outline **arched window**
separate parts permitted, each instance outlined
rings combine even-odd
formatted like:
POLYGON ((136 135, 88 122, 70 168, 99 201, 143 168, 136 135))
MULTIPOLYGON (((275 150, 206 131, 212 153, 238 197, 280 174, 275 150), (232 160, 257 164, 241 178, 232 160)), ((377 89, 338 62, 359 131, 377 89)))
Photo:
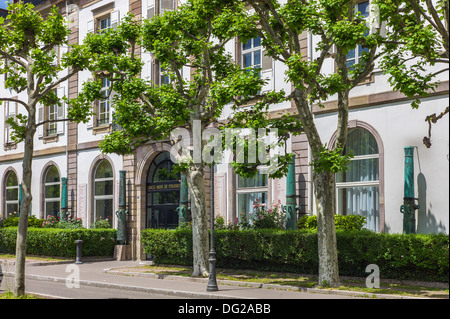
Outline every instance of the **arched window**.
POLYGON ((366 228, 375 231, 380 231, 380 225, 379 189, 380 185, 380 156, 378 144, 374 136, 366 129, 357 127, 353 129, 349 130, 345 151, 346 155, 352 152, 354 156, 348 165, 348 170, 337 174, 336 177, 336 189, 337 213, 344 215, 360 215, 365 216, 367 221, 366 228))
POLYGON ((60 177, 59 172, 56 166, 52 165, 47 169, 44 180, 44 219, 51 215, 56 217, 60 210, 60 177))
POLYGON ((5 217, 12 215, 19 212, 19 206, 18 197, 19 189, 18 180, 16 175, 14 171, 10 171, 7 175, 5 181, 5 217))
POLYGON ((113 170, 111 165, 107 159, 102 159, 98 164, 95 170, 94 177, 94 221, 100 219, 104 219, 108 218, 112 225, 113 207, 113 191, 114 183, 113 170))
POLYGON ((147 191, 146 210, 146 228, 175 229, 179 224, 178 214, 177 209, 180 204, 180 181, 181 177, 179 172, 174 171, 174 163, 171 161, 169 152, 163 152, 156 156, 149 168, 147 175, 147 180, 146 187, 147 191))

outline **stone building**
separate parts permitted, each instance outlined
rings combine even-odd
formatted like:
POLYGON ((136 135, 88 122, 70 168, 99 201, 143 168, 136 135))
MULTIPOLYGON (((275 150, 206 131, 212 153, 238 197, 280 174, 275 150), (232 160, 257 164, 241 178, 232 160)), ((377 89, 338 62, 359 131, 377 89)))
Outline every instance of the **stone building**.
MULTIPOLYGON (((448 71, 439 75, 440 85, 432 95, 423 99, 420 109, 413 110, 408 99, 398 92, 393 91, 381 70, 375 68, 367 82, 351 91, 350 101, 348 145, 356 151, 346 176, 339 175, 336 180, 337 214, 359 214, 367 217, 367 228, 378 232, 401 233, 403 217, 399 209, 403 203, 404 147, 414 146, 416 194, 420 206, 416 213, 417 233, 449 232, 449 156, 448 115, 433 127, 433 146, 426 149, 421 140, 428 130, 428 125, 424 120, 427 115, 441 112, 448 104, 448 71)), ((158 173, 162 169, 170 171, 172 166, 169 155, 170 143, 161 141, 144 145, 131 155, 123 156, 101 153, 97 143, 112 130, 112 115, 115 108, 107 98, 94 104, 96 116, 86 123, 58 122, 41 126, 35 137, 35 147, 33 165, 32 214, 43 219, 60 211, 62 179, 67 177, 68 197, 68 210, 71 216, 81 218, 86 228, 99 218, 111 218, 113 227, 117 227, 116 213, 119 203, 119 171, 126 170, 128 222, 128 233, 134 259, 146 259, 140 244, 140 231, 147 228, 174 228, 179 224, 176 209, 179 205, 180 177, 174 174, 165 177, 158 173)), ((142 19, 167 10, 176 10, 176 0, 47 0, 35 1, 36 9, 46 13, 52 5, 57 5, 68 21, 71 31, 69 43, 82 42, 87 33, 113 27, 129 12, 142 19)), ((229 222, 250 211, 255 200, 269 204, 279 201, 286 204, 286 178, 272 180, 261 174, 251 180, 237 177, 230 165, 225 162, 218 165, 214 174, 215 192, 215 215, 221 215, 229 222)), ((19 186, 22 176, 23 143, 15 144, 10 140, 8 126, 4 120, 23 111, 21 104, 8 102, 0 113, 0 127, 4 132, 0 149, 0 217, 5 217, 18 210, 19 186)), ((285 81, 284 64, 264 56, 260 41, 256 38, 246 43, 229 43, 227 48, 237 62, 243 65, 260 65, 262 76, 269 80, 264 89, 291 90, 291 84, 285 81)), ((295 153, 295 179, 299 214, 315 214, 314 197, 311 185, 311 153, 304 134, 289 139, 287 149, 295 153)), ((322 109, 313 104, 312 109, 323 141, 330 145, 334 143, 336 131, 337 101, 330 98, 322 109)), ((92 77, 87 70, 73 76, 57 88, 57 95, 73 98, 80 92, 83 82, 92 77)), ((165 80, 157 61, 153 61, 150 54, 141 49, 140 54, 144 62, 142 76, 151 77, 158 83, 165 80)), ((306 33, 300 41, 306 56, 315 58, 315 39, 306 33)), ((64 118, 64 110, 40 107, 39 112, 40 120, 50 118, 64 118)), ((296 113, 294 105, 288 102, 272 106, 271 110, 273 117, 280 113, 296 113)), ((0 78, 0 96, 18 97, 17 93, 6 90, 0 78)), ((361 6, 368 10, 370 1, 361 1, 361 6)), ((355 55, 348 60, 357 59, 360 53, 355 49, 355 55)), ((104 80, 104 89, 108 90, 109 82, 104 80)), ((59 55, 68 48, 59 47, 59 55)), ((334 67, 330 61, 328 70, 332 72, 334 67)), ((210 176, 208 171, 206 178, 208 185, 210 176)))

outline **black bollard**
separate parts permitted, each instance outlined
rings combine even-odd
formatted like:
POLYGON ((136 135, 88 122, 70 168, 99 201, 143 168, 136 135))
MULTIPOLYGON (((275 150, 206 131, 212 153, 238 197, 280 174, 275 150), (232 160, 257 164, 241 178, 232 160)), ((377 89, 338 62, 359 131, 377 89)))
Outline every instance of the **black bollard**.
POLYGON ((75 264, 82 264, 81 257, 81 250, 83 242, 82 240, 77 240, 75 241, 76 247, 76 259, 75 264))

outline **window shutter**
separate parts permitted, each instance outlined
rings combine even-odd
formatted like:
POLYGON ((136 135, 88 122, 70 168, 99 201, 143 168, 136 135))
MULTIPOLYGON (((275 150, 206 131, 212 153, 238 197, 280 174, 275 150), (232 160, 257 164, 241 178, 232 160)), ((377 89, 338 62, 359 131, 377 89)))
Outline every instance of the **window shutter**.
POLYGON ((150 19, 155 15, 155 0, 151 0, 148 2, 147 15, 147 19, 151 20, 150 19))
POLYGON ((160 0, 160 13, 163 14, 165 10, 166 11, 169 10, 174 10, 174 0, 160 0))
MULTIPOLYGON (((88 119, 87 126, 88 128, 92 128, 94 125, 94 123, 96 115, 94 114, 92 115, 91 116, 89 120, 88 119)), ((92 104, 91 108, 91 112, 92 110, 95 114, 97 111, 95 106, 96 106, 98 102, 97 100, 92 104)))
POLYGON ((9 101, 5 101, 3 102, 4 104, 4 144, 8 144, 10 135, 9 132, 9 124, 6 123, 7 117, 8 119, 9 109, 9 101))
MULTIPOLYGON (((62 99, 65 95, 65 87, 58 87, 57 90, 57 96, 58 98, 61 102, 61 106, 58 107, 57 112, 57 119, 59 120, 64 119, 65 107, 65 103, 62 99)), ((64 132, 65 122, 57 122, 57 134, 64 134, 64 132)))
MULTIPOLYGON (((44 118, 44 106, 39 104, 38 107, 38 124, 43 122, 44 118)), ((39 125, 37 128, 38 137, 43 137, 44 133, 44 125, 39 125)))
POLYGON ((263 51, 262 54, 262 71, 271 70, 273 68, 272 63, 272 57, 268 55, 266 51, 263 51))
POLYGON ((93 33, 94 31, 94 20, 91 20, 87 22, 87 32, 89 33, 93 33))
POLYGON ((152 7, 148 7, 147 10, 147 19, 150 20, 154 15, 155 11, 155 7, 154 6, 152 7))
POLYGON ((110 15, 111 19, 111 27, 114 27, 118 25, 120 20, 119 11, 120 10, 114 10, 116 11, 112 11, 110 15))

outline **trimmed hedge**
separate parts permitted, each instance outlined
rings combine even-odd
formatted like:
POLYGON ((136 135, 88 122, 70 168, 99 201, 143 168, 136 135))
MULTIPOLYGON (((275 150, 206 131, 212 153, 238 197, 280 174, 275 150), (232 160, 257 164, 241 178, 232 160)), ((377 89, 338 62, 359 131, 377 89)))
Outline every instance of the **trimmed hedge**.
MULTIPOLYGON (((365 277, 369 274, 364 271, 369 264, 376 264, 380 270, 380 277, 385 278, 407 280, 438 281, 449 282, 449 236, 444 234, 409 234, 411 235, 377 233, 366 231, 337 231, 337 243, 340 275, 353 276, 365 277)), ((262 229, 263 230, 219 230, 215 231, 216 263, 217 267, 228 268, 238 268, 271 271, 317 274, 318 264, 317 232, 312 230, 300 230, 290 231, 262 229)), ((145 252, 153 255, 155 263, 164 264, 192 265, 192 235, 191 230, 165 230, 147 229, 141 232, 141 240, 145 252)))
MULTIPOLYGON (((66 229, 44 228, 28 228, 26 244, 26 250, 27 254, 60 257, 76 257, 76 249, 75 240, 83 240, 82 251, 82 256, 113 256, 117 230, 113 229, 66 229)), ((14 254, 16 249, 17 227, 0 228, 0 252, 14 254)))

